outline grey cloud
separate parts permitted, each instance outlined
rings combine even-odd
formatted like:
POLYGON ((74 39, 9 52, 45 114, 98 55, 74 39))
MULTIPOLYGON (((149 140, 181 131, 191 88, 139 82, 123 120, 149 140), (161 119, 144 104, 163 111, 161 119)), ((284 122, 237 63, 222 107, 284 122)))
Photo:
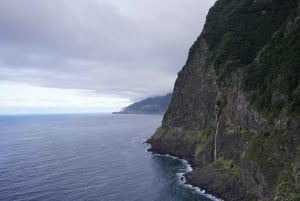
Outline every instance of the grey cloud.
POLYGON ((127 37, 133 36, 128 29, 127 24, 119 14, 114 6, 104 3, 98 3, 95 0, 86 2, 81 0, 74 1, 46 0, 47 1, 33 0, 26 1, 20 0, 2 0, 0 6, 0 23, 2 28, 0 32, 1 36, 1 42, 8 45, 12 48, 20 48, 27 52, 32 53, 41 52, 50 53, 54 55, 69 57, 78 57, 104 59, 110 59, 114 51, 122 51, 121 45, 126 38, 121 36, 121 31, 127 37))
POLYGON ((0 0, 0 79, 4 80, 29 83, 49 87, 93 90, 100 93, 111 93, 128 97, 132 99, 153 95, 166 93, 172 89, 177 73, 185 61, 189 47, 200 32, 205 20, 205 16, 209 8, 215 0, 190 0, 186 1, 176 0, 154 0, 150 1, 134 0, 88 0, 6 0, 0 0))

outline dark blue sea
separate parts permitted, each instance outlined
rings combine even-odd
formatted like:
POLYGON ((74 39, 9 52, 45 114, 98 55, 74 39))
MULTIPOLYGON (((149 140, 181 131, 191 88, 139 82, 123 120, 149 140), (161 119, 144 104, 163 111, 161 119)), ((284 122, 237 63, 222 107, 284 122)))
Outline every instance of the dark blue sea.
POLYGON ((154 115, 110 115, 46 115, 0 116, 0 200, 7 201, 57 201, 73 201, 77 200, 106 201, 209 201, 210 199, 180 182, 178 174, 186 171, 187 166, 182 161, 169 157, 154 155, 146 151, 146 145, 142 142, 152 135, 161 122, 162 116, 154 115))

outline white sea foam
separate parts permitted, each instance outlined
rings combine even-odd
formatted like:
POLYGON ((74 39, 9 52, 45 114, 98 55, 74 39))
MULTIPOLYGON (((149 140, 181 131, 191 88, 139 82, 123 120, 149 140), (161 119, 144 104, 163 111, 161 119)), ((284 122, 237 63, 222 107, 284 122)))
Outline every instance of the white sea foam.
MULTIPOLYGON (((179 160, 185 165, 186 169, 181 172, 177 173, 176 175, 180 183, 200 194, 214 201, 225 201, 212 195, 207 193, 206 192, 205 190, 198 187, 192 186, 194 185, 188 184, 186 183, 186 179, 184 175, 189 172, 193 171, 193 169, 191 165, 187 160, 183 159, 167 154, 159 154, 151 152, 154 155, 167 157, 179 160)), ((151 147, 148 148, 148 149, 152 147, 150 146, 152 145, 145 143, 146 144, 151 147)))
MULTIPOLYGON (((150 152, 149 149, 151 149, 151 144, 145 142, 148 140, 145 139, 141 142, 143 142, 144 145, 145 143, 145 151, 150 152)), ((152 152, 151 151, 151 153, 152 153, 152 152)))
POLYGON ((186 182, 186 178, 184 176, 185 173, 181 172, 176 174, 177 175, 177 179, 181 182, 179 183, 185 184, 186 182))

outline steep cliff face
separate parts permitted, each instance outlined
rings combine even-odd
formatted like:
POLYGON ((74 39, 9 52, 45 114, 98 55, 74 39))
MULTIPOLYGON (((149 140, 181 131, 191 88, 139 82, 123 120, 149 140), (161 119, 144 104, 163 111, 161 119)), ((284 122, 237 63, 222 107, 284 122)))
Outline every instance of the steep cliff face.
POLYGON ((219 0, 210 10, 202 33, 190 50, 186 65, 178 75, 169 109, 165 114, 161 127, 156 132, 149 141, 154 152, 167 153, 188 159, 195 166, 195 170, 186 176, 189 182, 201 187, 226 200, 300 200, 300 82, 300 0, 219 0))

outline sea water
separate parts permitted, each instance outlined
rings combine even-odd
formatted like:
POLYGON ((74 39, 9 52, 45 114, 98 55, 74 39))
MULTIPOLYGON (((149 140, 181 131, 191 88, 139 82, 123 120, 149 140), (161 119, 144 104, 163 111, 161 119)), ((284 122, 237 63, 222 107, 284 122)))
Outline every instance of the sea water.
POLYGON ((0 201, 25 201, 30 200, 53 201, 57 200, 71 201, 75 200, 124 201, 207 201, 212 200, 184 184, 179 177, 187 170, 187 164, 178 159, 152 154, 146 151, 146 145, 142 142, 151 136, 161 123, 162 116, 156 115, 94 115, 89 114, 85 115, 34 115, 12 116, 0 116, 0 201))

